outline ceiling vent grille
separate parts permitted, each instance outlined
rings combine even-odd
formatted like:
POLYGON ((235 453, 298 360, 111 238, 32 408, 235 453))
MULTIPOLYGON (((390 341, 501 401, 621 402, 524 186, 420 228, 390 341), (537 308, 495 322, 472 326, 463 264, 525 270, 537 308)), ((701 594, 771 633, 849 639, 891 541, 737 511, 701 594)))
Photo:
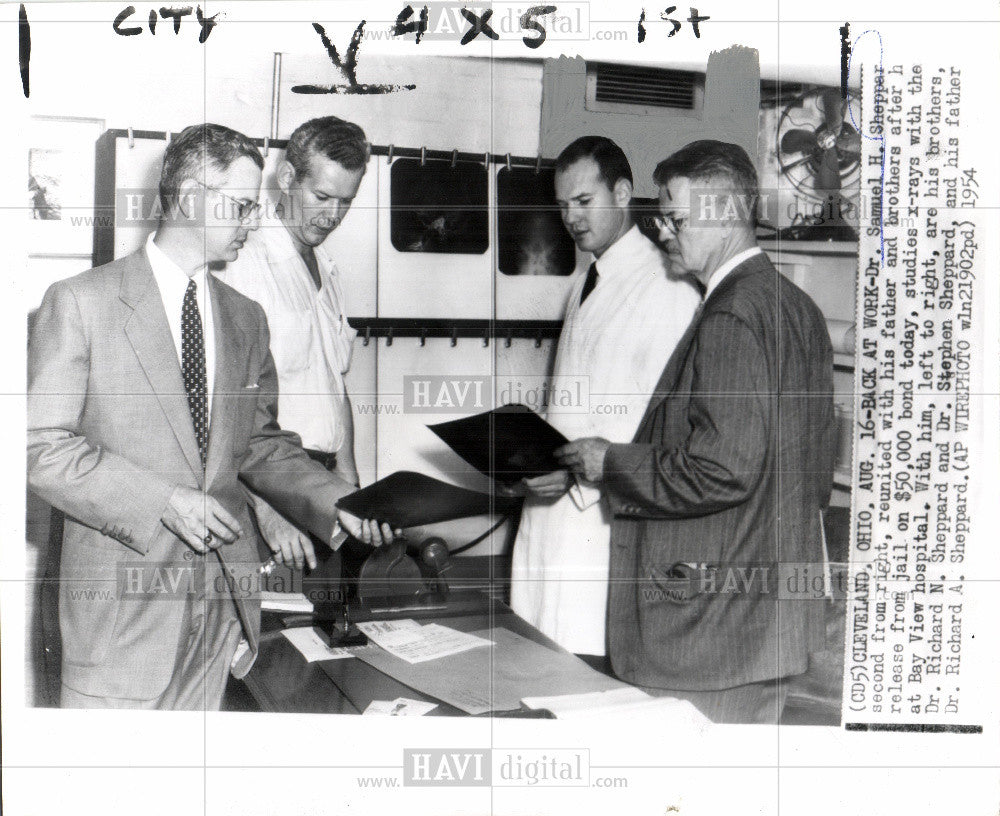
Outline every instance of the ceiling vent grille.
POLYGON ((667 108, 694 112, 700 110, 704 89, 704 75, 696 72, 603 63, 588 64, 588 89, 587 98, 588 108, 595 110, 619 109, 624 106, 630 109, 658 109, 667 108))

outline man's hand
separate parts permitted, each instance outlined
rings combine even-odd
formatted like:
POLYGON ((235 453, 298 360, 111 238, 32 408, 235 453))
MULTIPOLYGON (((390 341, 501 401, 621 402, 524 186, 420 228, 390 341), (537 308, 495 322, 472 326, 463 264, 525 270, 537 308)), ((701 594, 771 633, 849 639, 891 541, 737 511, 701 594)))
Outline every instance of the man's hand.
POLYGON ((521 483, 525 487, 526 494, 534 497, 555 499, 560 497, 568 491, 572 483, 572 475, 566 470, 558 470, 551 473, 528 479, 523 479, 521 483))
POLYGON ((222 545, 231 543, 241 536, 243 532, 237 520, 214 498, 196 489, 180 485, 174 488, 166 509, 161 517, 161 522, 196 552, 203 554, 222 545))
POLYGON ((557 449, 554 453, 556 459, 583 480, 596 483, 603 480, 604 462, 608 450, 611 444, 608 440, 601 438, 582 438, 571 442, 557 449))
POLYGON ((501 482, 496 482, 494 486, 494 491, 496 495, 508 498, 522 498, 529 494, 525 485, 525 481, 523 479, 510 484, 506 484, 501 482))
POLYGON ((392 543, 396 536, 402 535, 400 529, 394 529, 387 523, 380 524, 376 519, 363 520, 339 508, 338 513, 338 520, 343 529, 355 538, 376 548, 392 543))
POLYGON ((315 568, 317 563, 313 546, 309 537, 289 522, 266 502, 255 496, 254 511, 262 534, 276 562, 301 570, 306 563, 310 568, 315 568))
POLYGON ((541 498, 557 498, 566 493, 572 483, 572 478, 569 472, 565 470, 558 470, 551 473, 528 479, 522 479, 510 485, 497 483, 494 490, 498 495, 512 498, 530 496, 541 498))

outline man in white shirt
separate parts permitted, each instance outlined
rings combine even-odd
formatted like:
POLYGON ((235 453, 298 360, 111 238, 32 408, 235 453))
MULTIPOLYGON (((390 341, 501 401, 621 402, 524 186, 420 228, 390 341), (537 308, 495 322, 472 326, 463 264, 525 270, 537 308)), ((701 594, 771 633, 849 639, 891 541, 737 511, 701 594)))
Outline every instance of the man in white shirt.
POLYGON ((72 707, 218 709, 230 668, 239 677, 249 670, 257 649, 261 614, 253 583, 260 565, 242 483, 333 546, 340 546, 346 531, 374 546, 392 539, 392 530, 336 510, 335 502, 354 488, 309 460, 295 434, 281 430, 276 421, 277 384, 263 312, 257 304, 204 273, 207 265, 234 260, 256 224, 263 159, 247 137, 217 124, 187 127, 167 148, 159 186, 164 216, 155 235, 136 253, 52 285, 38 310, 29 344, 27 414, 27 470, 30 489, 65 514, 60 570, 60 626, 63 638, 62 705, 72 707))
MULTIPOLYGON (((640 233, 631 216, 632 175, 628 160, 618 145, 604 137, 586 136, 570 144, 556 160, 555 190, 564 225, 580 250, 592 253, 595 259, 586 276, 580 276, 571 288, 554 368, 553 391, 563 379, 584 378, 589 387, 590 408, 549 406, 546 418, 569 439, 596 434, 623 442, 630 441, 665 363, 690 322, 700 298, 692 282, 671 277, 661 251, 640 233)), ((610 518, 606 501, 596 487, 560 471, 522 483, 527 496, 513 552, 511 601, 514 611, 552 638, 600 669, 608 670, 605 625, 608 586, 610 518)))
MULTIPOLYGON (((329 115, 306 122, 293 131, 276 175, 280 195, 274 207, 277 218, 265 220, 260 230, 250 235, 238 258, 217 273, 218 277, 261 305, 267 317, 279 383, 278 417, 282 427, 298 433, 309 456, 353 485, 359 482, 353 451, 353 423, 351 406, 344 384, 355 333, 348 325, 339 273, 323 243, 346 216, 366 170, 370 147, 360 126, 329 115)), ((339 577, 339 558, 284 519, 263 501, 255 502, 255 513, 263 536, 277 561, 297 568, 317 566, 316 547, 326 562, 322 571, 325 580, 334 581, 339 577)))

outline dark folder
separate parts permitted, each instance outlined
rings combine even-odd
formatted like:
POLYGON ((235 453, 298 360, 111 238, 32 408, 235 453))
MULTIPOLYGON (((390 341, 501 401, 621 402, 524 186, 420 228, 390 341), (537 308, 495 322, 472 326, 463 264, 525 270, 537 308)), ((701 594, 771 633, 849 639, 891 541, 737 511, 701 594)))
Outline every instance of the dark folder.
POLYGON ((473 516, 508 510, 517 505, 515 500, 491 495, 458 487, 416 472, 398 471, 339 500, 337 506, 361 519, 373 518, 399 528, 406 528, 473 516))
POLYGON ((568 441, 563 435, 525 405, 513 404, 461 419, 428 426, 435 433, 459 455, 476 469, 502 483, 512 484, 523 478, 530 478, 550 473, 563 467, 554 459, 553 452, 568 441))

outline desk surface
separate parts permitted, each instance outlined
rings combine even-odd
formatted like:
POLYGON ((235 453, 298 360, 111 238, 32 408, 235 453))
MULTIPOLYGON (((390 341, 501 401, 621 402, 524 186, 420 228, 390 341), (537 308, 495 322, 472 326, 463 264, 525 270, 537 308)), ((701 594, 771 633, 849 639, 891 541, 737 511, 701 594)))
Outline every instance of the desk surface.
MULTIPOLYGON (((281 614, 265 612, 263 635, 257 660, 244 682, 262 710, 289 713, 329 713, 358 714, 374 700, 390 700, 400 697, 436 702, 438 707, 429 714, 440 716, 464 716, 464 712, 410 688, 357 658, 308 663, 289 641, 281 635, 281 614)), ((510 609, 495 601, 489 613, 425 619, 425 622, 438 622, 461 631, 472 631, 498 626, 519 634, 558 652, 566 653, 564 649, 513 613, 510 609)))
MULTIPOLYGON (((255 666, 243 681, 262 710, 291 713, 327 713, 358 714, 374 699, 394 699, 401 696, 424 700, 431 699, 387 676, 357 658, 309 664, 281 633, 281 616, 275 613, 264 613, 265 632, 255 666)), ((782 723, 838 726, 840 721, 841 677, 843 666, 844 599, 837 599, 827 604, 827 649, 812 656, 809 671, 789 681, 789 697, 782 723)), ((465 616, 440 619, 447 625, 465 631, 501 626, 562 653, 564 649, 514 614, 508 607, 497 601, 491 614, 465 616)), ((497 595, 498 583, 493 577, 507 574, 489 558, 454 559, 462 568, 456 569, 457 585, 477 585, 479 575, 490 575, 484 591, 497 595)), ((466 715, 452 707, 440 702, 429 715, 466 715)))
MULTIPOLYGON (((289 713, 326 713, 359 714, 373 699, 391 700, 401 696, 438 703, 438 707, 428 715, 466 715, 462 711, 427 696, 397 681, 357 658, 308 663, 282 634, 282 614, 265 612, 263 616, 263 632, 258 656, 253 668, 243 681, 262 710, 289 713)), ((486 599, 493 598, 489 613, 425 618, 421 622, 435 621, 462 631, 472 631, 497 626, 503 627, 556 651, 566 653, 563 648, 519 617, 496 598, 502 591, 509 568, 503 559, 488 557, 454 558, 448 578, 455 589, 467 591, 478 586, 486 599)))

